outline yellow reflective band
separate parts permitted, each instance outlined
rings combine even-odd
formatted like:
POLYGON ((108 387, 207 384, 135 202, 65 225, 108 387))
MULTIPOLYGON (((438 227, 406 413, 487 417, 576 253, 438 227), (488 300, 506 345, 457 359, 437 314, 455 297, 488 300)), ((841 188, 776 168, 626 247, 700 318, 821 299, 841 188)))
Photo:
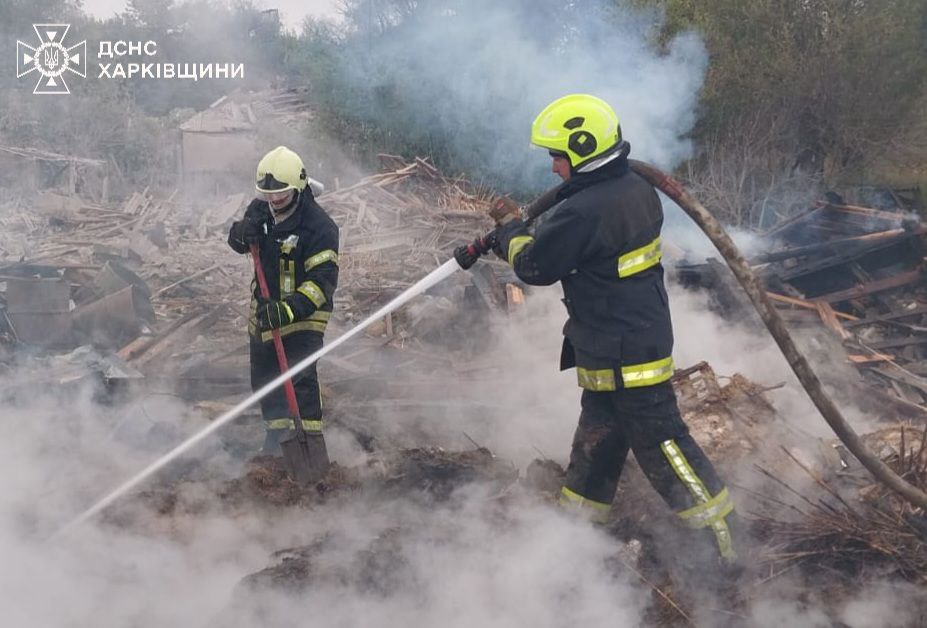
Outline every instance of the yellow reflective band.
POLYGON ((304 265, 305 272, 307 272, 318 266, 327 262, 331 262, 337 265, 338 261, 338 255, 333 249, 326 249, 314 255, 307 259, 304 265))
POLYGON ((587 390, 604 392, 616 390, 616 384, 615 373, 613 369, 607 369, 593 370, 577 367, 577 376, 579 386, 587 390))
POLYGON ((709 501, 695 506, 679 513, 678 516, 685 521, 690 527, 699 528, 711 525, 723 519, 733 511, 733 503, 731 499, 727 488, 726 487, 709 501))
POLYGON ((280 269, 280 286, 281 298, 292 294, 294 290, 296 277, 296 269, 295 262, 284 259, 280 259, 279 263, 280 269))
POLYGON ((626 253, 618 258, 617 271, 619 277, 627 277, 638 273, 660 263, 662 256, 662 250, 659 236, 648 244, 644 246, 626 253))
POLYGON ((700 479, 691 467, 682 451, 674 440, 668 440, 661 443, 661 449, 674 471, 695 499, 696 503, 701 504, 709 501, 711 497, 709 492, 700 479))
MULTIPOLYGON (((295 424, 291 418, 281 418, 280 419, 264 420, 266 430, 295 430, 295 424)), ((323 428, 323 420, 318 420, 302 419, 301 422, 304 430, 308 432, 322 432, 323 428)))
POLYGON ((326 322, 330 320, 332 312, 321 310, 317 310, 309 316, 308 320, 317 321, 322 321, 326 322))
POLYGON ((326 298, 321 288, 314 281, 306 281, 300 285, 297 291, 307 297, 318 308, 322 306, 326 302, 326 298))
POLYGON ((669 380, 672 376, 674 372, 674 364, 671 356, 663 359, 641 364, 624 366, 621 367, 621 375, 624 386, 628 388, 648 386, 657 384, 669 380))
POLYGON ((532 236, 523 235, 521 236, 516 236, 510 240, 507 255, 508 264, 513 265, 515 257, 529 244, 533 243, 534 239, 532 236))
POLYGON ((605 523, 607 520, 611 505, 588 499, 563 486, 561 489, 561 495, 559 499, 559 504, 563 507, 569 510, 582 513, 590 520, 597 523, 605 523))
MULTIPOLYGON (((281 327, 279 330, 281 338, 293 333, 303 331, 311 331, 324 333, 327 323, 323 321, 304 320, 281 327)), ((266 342, 272 341, 273 336, 272 331, 266 331, 261 333, 261 341, 266 342)), ((249 331, 253 336, 256 332, 256 328, 249 327, 249 331)))
MULTIPOLYGON (((674 364, 671 357, 652 362, 621 367, 621 376, 624 387, 628 388, 650 386, 669 380, 674 372, 674 364)), ((579 386, 587 390, 605 392, 616 391, 616 378, 614 369, 601 369, 595 370, 577 367, 577 376, 579 386)))
MULTIPOLYGON (((695 500, 696 506, 679 513, 680 519, 685 514, 697 509, 701 510, 712 508, 711 504, 713 500, 710 493, 689 463, 682 451, 674 440, 668 440, 661 443, 661 449, 675 472, 695 500)), ((711 527, 716 539, 720 554, 728 562, 734 561, 737 557, 732 545, 732 541, 729 529, 724 518, 734 509, 725 488, 716 497, 724 496, 718 503, 718 508, 700 527, 711 527), (722 505, 726 502, 730 507, 722 505)), ((684 519, 688 524, 692 514, 684 519)))

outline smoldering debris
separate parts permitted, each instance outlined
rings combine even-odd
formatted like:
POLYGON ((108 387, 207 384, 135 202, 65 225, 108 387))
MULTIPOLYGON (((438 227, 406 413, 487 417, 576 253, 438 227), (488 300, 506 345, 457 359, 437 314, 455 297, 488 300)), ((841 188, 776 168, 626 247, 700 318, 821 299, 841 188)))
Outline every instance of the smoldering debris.
MULTIPOLYGON (((330 512, 357 504, 372 512, 402 504, 414 510, 477 508, 486 512, 486 525, 507 529, 520 511, 555 507, 564 473, 562 465, 550 459, 534 459, 524 471, 483 447, 452 452, 438 447, 375 451, 356 467, 333 464, 324 478, 308 488, 290 481, 279 458, 263 457, 252 458, 241 477, 197 493, 187 481, 144 491, 104 517, 108 525, 158 536, 183 527, 183 520, 211 513, 234 519, 256 510, 268 513, 302 511, 307 522, 324 521, 330 512)), ((386 527, 366 541, 351 540, 352 553, 333 549, 345 546, 344 531, 311 533, 309 542, 279 551, 270 557, 270 565, 244 579, 228 612, 234 614, 240 604, 256 617, 277 616, 268 607, 268 592, 288 596, 330 586, 345 587, 362 596, 403 596, 420 575, 409 567, 409 543, 451 543, 457 524, 452 516, 424 520, 413 518, 400 526, 386 527)), ((779 422, 761 387, 737 375, 722 384, 707 363, 679 372, 673 381, 686 419, 699 443, 728 469, 749 460, 773 461, 761 445, 779 422)), ((634 503, 635 508, 615 508, 606 529, 613 538, 615 555, 609 569, 612 577, 650 583, 655 616, 679 617, 692 602, 683 585, 672 585, 667 557, 658 548, 668 543, 660 528, 677 524, 638 471, 623 478, 617 503, 634 503)))
MULTIPOLYGON (((857 462, 840 457, 840 473, 819 473, 794 460, 815 482, 815 489, 802 492, 789 489, 802 496, 801 503, 794 506, 791 513, 762 517, 758 523, 766 540, 762 561, 775 571, 799 563, 804 573, 839 573, 841 586, 859 579, 896 578, 920 585, 927 581, 927 518, 922 511, 861 473, 857 462)), ((899 426, 868 434, 864 438, 870 448, 879 454, 885 464, 922 491, 927 485, 926 431, 922 428, 899 426)))
MULTIPOLYGON (((921 420, 926 415, 927 388, 921 376, 926 372, 923 317, 927 309, 922 251, 927 227, 917 218, 918 200, 895 197, 898 202, 886 210, 845 204, 840 198, 819 202, 761 234, 750 262, 785 321, 794 329, 824 328, 834 339, 825 350, 833 354, 844 352, 841 361, 848 366, 840 375, 857 371, 854 400, 868 411, 921 420)), ((711 292, 716 310, 726 317, 742 320, 750 307, 731 273, 718 260, 710 259, 701 264, 679 263, 674 270, 684 286, 699 286, 711 292)))
MULTIPOLYGON (((234 600, 221 615, 286 626, 293 605, 273 606, 278 597, 312 596, 317 589, 379 605, 415 604, 415 589, 442 600, 428 582, 435 574, 421 564, 422 544, 440 547, 456 560, 472 552, 487 564, 495 564, 475 539, 459 543, 462 511, 467 524, 519 548, 519 534, 535 530, 522 517, 558 521, 557 500, 564 473, 567 437, 553 439, 562 447, 527 460, 497 453, 484 425, 508 421, 524 449, 537 449, 529 424, 550 420, 550 395, 522 408, 500 403, 516 391, 536 385, 505 360, 489 329, 501 320, 517 326, 539 297, 502 263, 486 262, 474 273, 462 274, 381 322, 322 365, 327 428, 342 455, 320 482, 305 488, 290 481, 279 459, 253 456, 261 434, 256 412, 229 426, 209 452, 236 460, 218 475, 191 459, 102 516, 100 534, 184 544, 203 522, 219 520, 252 528, 280 518, 291 528, 285 536, 262 539, 264 554, 235 575, 234 600), (343 511, 377 520, 365 530, 350 529, 341 518, 343 511)), ((230 408, 249 391, 245 327, 250 266, 224 248, 224 229, 245 201, 237 196, 219 201, 207 221, 189 214, 177 196, 141 191, 121 205, 81 204, 46 220, 6 218, 23 242, 38 242, 25 257, 8 235, 0 236, 5 252, 3 361, 9 373, 2 395, 97 382, 99 402, 117 405, 147 392, 168 390, 190 409, 185 421, 203 421, 230 408), (23 316, 37 306, 24 301, 18 282, 43 281, 42 317, 23 316), (38 326, 33 338, 51 338, 60 329, 62 343, 30 342, 23 320, 38 326)), ((922 517, 880 494, 871 512, 848 500, 858 516, 901 527, 867 527, 837 506, 813 508, 782 486, 783 481, 806 495, 779 443, 828 483, 858 475, 845 470, 832 443, 811 439, 779 415, 767 396, 780 382, 754 382, 737 373, 719 375, 703 361, 678 371, 673 379, 681 409, 694 436, 729 480, 740 511, 759 538, 758 563, 730 585, 732 595, 717 604, 727 614, 750 616, 752 599, 781 568, 809 579, 821 569, 855 569, 860 556, 882 568, 858 571, 866 582, 889 575, 920 582, 917 523, 922 517), (855 544, 866 533, 867 549, 855 544)), ((491 227, 484 213, 491 193, 462 179, 443 176, 428 160, 382 156, 384 171, 319 199, 343 227, 342 275, 332 332, 336 335, 447 258, 453 248, 491 227)), ((694 623, 704 600, 690 590, 667 556, 678 524, 630 460, 609 523, 597 532, 577 520, 566 524, 567 536, 597 535, 588 547, 614 559, 598 573, 615 588, 569 590, 584 595, 626 594, 630 623, 694 623)), ((864 307, 891 309, 892 292, 877 292, 881 301, 852 300, 838 323, 851 331, 851 317, 879 318, 864 307)), ((169 430, 153 421, 128 439, 148 447, 169 430)), ((905 437, 904 473, 916 472, 915 436, 905 437)), ((786 305, 818 314, 824 309, 791 292, 786 305)), ((916 339, 919 313, 901 320, 916 339)), ((913 370, 921 356, 907 352, 913 370)))

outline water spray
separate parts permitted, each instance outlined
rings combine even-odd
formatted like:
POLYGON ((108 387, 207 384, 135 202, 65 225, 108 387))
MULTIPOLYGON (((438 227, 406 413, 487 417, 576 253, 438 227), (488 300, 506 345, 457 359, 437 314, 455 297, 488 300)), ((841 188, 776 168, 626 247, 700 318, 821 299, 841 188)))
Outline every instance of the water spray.
POLYGON ((336 339, 294 365, 287 371, 281 374, 166 454, 162 456, 131 478, 119 486, 56 532, 53 539, 62 536, 96 515, 155 473, 208 436, 238 416, 245 410, 268 395, 274 390, 333 350, 371 325, 453 274, 461 268, 456 259, 450 259, 401 293, 391 301, 336 339))

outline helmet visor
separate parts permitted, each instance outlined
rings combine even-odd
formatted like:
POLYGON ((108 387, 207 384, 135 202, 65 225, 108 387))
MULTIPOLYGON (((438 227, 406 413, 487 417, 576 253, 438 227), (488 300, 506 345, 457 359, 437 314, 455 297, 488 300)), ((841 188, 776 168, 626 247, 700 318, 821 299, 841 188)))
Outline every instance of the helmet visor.
POLYGON ((278 180, 270 173, 266 173, 262 178, 257 180, 256 185, 257 190, 262 193, 276 193, 294 189, 293 186, 278 180))
POLYGON ((271 209, 275 212, 279 212, 288 206, 291 202, 295 194, 295 190, 291 188, 291 189, 260 193, 260 198, 268 203, 271 209))

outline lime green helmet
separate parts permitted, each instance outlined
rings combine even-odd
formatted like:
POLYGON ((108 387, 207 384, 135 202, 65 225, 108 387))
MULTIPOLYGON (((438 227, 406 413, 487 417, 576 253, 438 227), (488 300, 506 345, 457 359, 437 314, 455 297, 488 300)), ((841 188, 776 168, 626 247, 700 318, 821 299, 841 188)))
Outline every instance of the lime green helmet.
POLYGON ((266 154, 260 161, 257 167, 256 178, 256 188, 258 192, 267 194, 293 190, 300 192, 305 189, 307 182, 307 175, 301 158, 293 151, 283 146, 279 146, 266 154))
POLYGON ((533 122, 531 132, 531 144, 568 158, 573 170, 613 149, 622 139, 618 117, 610 105, 600 98, 586 94, 571 94, 558 99, 548 105, 533 122))

